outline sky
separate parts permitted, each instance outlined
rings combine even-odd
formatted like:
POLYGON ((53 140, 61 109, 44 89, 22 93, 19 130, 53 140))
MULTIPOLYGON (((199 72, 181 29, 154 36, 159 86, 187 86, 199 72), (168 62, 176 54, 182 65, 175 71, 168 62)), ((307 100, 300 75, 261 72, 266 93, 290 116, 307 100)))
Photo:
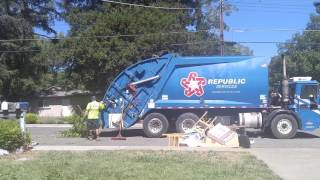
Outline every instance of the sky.
MULTIPOLYGON (((305 29, 306 26, 309 20, 310 14, 315 12, 315 9, 313 5, 314 0, 226 0, 237 7, 238 11, 234 12, 229 16, 225 17, 225 21, 230 29, 251 29, 243 32, 225 31, 225 38, 226 40, 242 42, 252 41, 265 42, 275 41, 276 42, 284 42, 292 37, 292 35, 302 31, 297 31, 297 29, 305 29), (279 31, 279 29, 290 29, 290 31, 279 31)), ((277 44, 266 43, 262 44, 253 43, 251 44, 242 44, 247 46, 254 51, 254 55, 271 57, 277 55, 277 44)))
MULTIPOLYGON (((294 34, 299 32, 306 27, 311 13, 316 13, 313 4, 314 0, 224 0, 237 7, 238 10, 231 13, 231 15, 225 17, 225 22, 228 26, 228 30, 225 31, 225 41, 248 42, 284 42, 290 39, 294 34)), ((277 55, 277 43, 242 43, 253 51, 255 56, 262 56, 271 57, 277 55)), ((65 34, 67 34, 69 27, 65 22, 59 21, 61 22, 55 22, 54 29, 65 34)))

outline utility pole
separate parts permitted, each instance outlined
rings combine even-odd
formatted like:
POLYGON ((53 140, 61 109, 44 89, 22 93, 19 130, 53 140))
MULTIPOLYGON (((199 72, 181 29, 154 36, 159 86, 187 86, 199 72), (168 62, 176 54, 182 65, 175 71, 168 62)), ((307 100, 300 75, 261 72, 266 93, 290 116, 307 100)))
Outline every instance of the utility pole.
POLYGON ((220 0, 220 55, 223 56, 224 56, 224 14, 223 16, 224 11, 223 13, 224 0, 220 0))

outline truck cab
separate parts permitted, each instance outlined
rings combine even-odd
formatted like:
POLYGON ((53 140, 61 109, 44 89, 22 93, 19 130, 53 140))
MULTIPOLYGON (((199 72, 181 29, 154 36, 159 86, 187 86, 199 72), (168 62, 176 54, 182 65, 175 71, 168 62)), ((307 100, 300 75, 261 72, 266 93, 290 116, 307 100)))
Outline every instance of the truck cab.
POLYGON ((318 82, 310 77, 294 77, 289 80, 289 95, 290 101, 289 108, 297 114, 299 119, 298 126, 299 124, 299 129, 306 131, 312 131, 320 127, 320 109, 319 111, 320 106, 317 106, 320 104, 319 99, 319 82, 318 82))

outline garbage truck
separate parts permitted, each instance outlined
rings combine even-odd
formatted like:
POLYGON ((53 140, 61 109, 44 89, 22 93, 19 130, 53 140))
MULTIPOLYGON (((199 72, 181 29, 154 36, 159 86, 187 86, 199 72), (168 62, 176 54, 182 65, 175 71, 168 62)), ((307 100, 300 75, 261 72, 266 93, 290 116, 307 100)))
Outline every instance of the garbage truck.
POLYGON ((174 54, 168 54, 161 56, 139 61, 122 71, 107 88, 103 101, 106 105, 103 115, 104 128, 114 128, 116 123, 121 121, 124 128, 128 128, 143 119, 143 129, 146 137, 158 137, 167 132, 169 127, 173 127, 177 132, 184 133, 193 126, 206 111, 208 118, 214 118, 219 123, 230 126, 259 129, 265 133, 270 133, 276 138, 284 139, 293 138, 299 130, 312 131, 320 127, 319 83, 310 77, 297 77, 287 78, 284 61, 283 70, 284 76, 279 88, 270 87, 268 69, 269 59, 264 57, 242 56, 211 56, 199 57, 195 56, 185 57, 174 54))

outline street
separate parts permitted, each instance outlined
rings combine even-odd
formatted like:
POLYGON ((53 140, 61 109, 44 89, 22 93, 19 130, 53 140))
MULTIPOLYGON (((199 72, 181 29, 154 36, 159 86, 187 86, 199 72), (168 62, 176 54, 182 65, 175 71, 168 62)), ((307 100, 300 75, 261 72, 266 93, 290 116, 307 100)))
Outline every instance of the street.
MULTIPOLYGON (((31 133, 33 140, 39 143, 39 145, 71 145, 90 146, 94 145, 109 146, 167 146, 167 138, 148 138, 144 137, 144 133, 140 126, 127 129, 122 132, 123 137, 124 135, 128 139, 124 141, 118 140, 111 140, 111 137, 117 136, 117 132, 112 130, 103 130, 100 141, 89 141, 85 138, 73 138, 61 137, 60 132, 66 130, 68 127, 28 127, 27 130, 31 133)), ((267 137, 268 138, 261 137, 260 133, 252 133, 248 132, 248 134, 253 141, 252 148, 320 148, 320 130, 311 134, 308 133, 298 132, 297 136, 293 139, 275 139, 267 137)))

